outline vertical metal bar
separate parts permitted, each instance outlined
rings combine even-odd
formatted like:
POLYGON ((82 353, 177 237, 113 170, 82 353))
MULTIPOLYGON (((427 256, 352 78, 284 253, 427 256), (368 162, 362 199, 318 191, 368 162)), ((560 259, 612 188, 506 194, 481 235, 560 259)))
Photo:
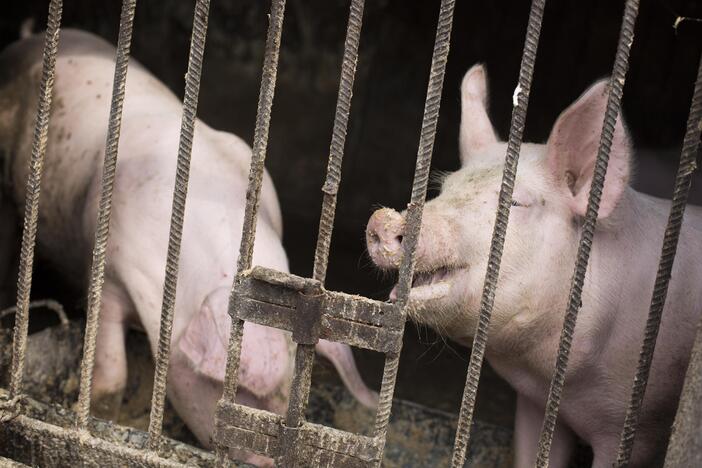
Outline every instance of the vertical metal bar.
POLYGON ((661 254, 642 345, 629 403, 621 436, 616 465, 620 467, 628 466, 631 457, 638 420, 645 393, 656 342, 674 262, 685 209, 690 189, 702 132, 702 59, 699 64, 698 73, 688 119, 678 171, 676 175, 674 192, 663 242, 661 254))
POLYGON ((15 398, 20 395, 24 373, 28 328, 28 314, 38 219, 41 180, 43 169, 43 163, 47 145, 49 121, 55 73, 55 68, 59 39, 63 0, 51 0, 49 7, 47 28, 44 42, 42 72, 40 83, 38 105, 32 144, 32 152, 26 189, 24 220, 18 281, 17 305, 13 335, 13 354, 10 387, 10 397, 15 398))
POLYGON ((488 337, 488 333, 495 297, 515 181, 526 118, 532 80, 545 5, 545 0, 532 0, 516 93, 517 103, 513 110, 500 193, 482 294, 478 322, 476 327, 459 417, 451 466, 457 468, 464 465, 470 438, 470 431, 481 370, 488 337))
POLYGON ((92 380, 103 283, 112 203, 112 199, 118 152, 118 148, 122 117, 122 112, 133 27, 136 0, 124 0, 122 6, 111 103, 102 179, 102 185, 97 220, 88 297, 88 302, 83 359, 81 364, 80 387, 77 412, 77 425, 79 429, 86 429, 88 421, 90 406, 92 380))
POLYGON ((285 0, 272 0, 271 11, 269 18, 269 27, 267 35, 256 121, 252 156, 251 160, 247 192, 247 200, 237 267, 237 272, 240 273, 250 268, 252 261, 257 218, 265 159, 267 152, 268 139, 272 106, 274 97, 285 4, 285 0))
MULTIPOLYGON (((435 139, 445 73, 449 52, 455 0, 442 0, 438 18, 436 34, 418 149, 411 197, 406 216, 406 230, 403 240, 403 256, 399 271, 397 307, 405 314, 408 302, 415 261, 415 255, 427 190, 431 161, 435 139)), ((399 353, 386 356, 384 371, 375 423, 374 436, 381 439, 384 446, 399 362, 399 353)))
MULTIPOLYGON (((241 273, 251 267, 256 226, 256 220, 267 148, 269 128, 276 81, 281 38, 286 0, 272 0, 265 50, 255 129, 254 140, 247 191, 247 196, 240 249, 237 265, 237 272, 229 299, 228 312, 234 318, 237 303, 234 285, 240 280, 241 273)), ((237 319, 233 319, 228 347, 228 355, 222 400, 234 400, 236 396, 244 321, 237 319)), ((226 448, 217 446, 217 466, 225 465, 226 455, 226 448)))
POLYGON ((602 194, 616 122, 621 108, 621 102, 628 64, 630 49, 634 39, 634 28, 638 12, 639 0, 626 0, 623 18, 612 75, 610 81, 610 89, 588 202, 588 204, 578 248, 575 269, 572 279, 568 305, 561 334, 555 368, 550 387, 546 407, 546 411, 539 442, 536 466, 547 467, 568 361, 578 313, 581 306, 582 292, 597 220, 597 215, 602 194))
POLYGON ((322 189, 323 193, 323 201, 315 255, 314 271, 313 278, 325 283, 336 206, 337 194, 341 179, 341 168, 345 145, 354 82, 357 63, 364 5, 365 0, 352 0, 350 8, 341 73, 335 116, 330 147, 330 153, 325 182, 322 189))
MULTIPOLYGON (((364 5, 364 0, 351 0, 344 50, 338 95, 325 183, 322 188, 323 194, 323 202, 315 254, 313 278, 324 284, 327 270, 329 253, 333 228, 338 190, 341 179, 341 171, 357 62, 364 5)), ((307 407, 311 382, 311 375, 315 357, 315 345, 298 344, 296 351, 295 368, 286 420, 286 426, 294 428, 299 426, 304 420, 305 411, 307 407)), ((293 466, 296 462, 294 453, 284 454, 283 464, 293 466)))
POLYGON ((185 87, 175 183, 173 195, 168 247, 167 254, 159 336, 156 358, 149 428, 149 447, 156 451, 160 445, 169 361, 173 319, 176 297, 180 252, 191 160, 204 51, 207 31, 210 0, 196 0, 187 72, 185 78, 185 87))
POLYGON ((698 466, 702 466, 702 432, 700 428, 702 424, 702 381, 702 320, 698 325, 696 339, 692 351, 690 363, 688 367, 674 424, 672 430, 665 461, 665 468, 684 468, 698 466))
MULTIPOLYGON (((271 13, 269 17, 269 27, 267 35, 262 77, 258 105, 252 154, 247 191, 247 199, 237 269, 236 283, 243 272, 251 267, 259 201, 267 147, 271 113, 276 82, 279 53, 285 6, 285 0, 272 0, 271 13)), ((234 320, 231 331, 228 360, 225 378, 224 398, 230 400, 235 398, 236 391, 241 339, 243 335, 243 320, 234 320)), ((230 316, 235 316, 236 298, 233 287, 228 308, 230 316)))
MULTIPOLYGON (((312 367, 306 364, 310 354, 314 355, 315 349, 313 345, 298 345, 296 353, 294 375, 290 399, 286 419, 286 426, 293 428, 298 427, 303 421, 311 384, 311 375, 312 367)), ((293 462, 294 457, 287 461, 293 462)), ((285 454, 289 456, 294 454, 285 454)))

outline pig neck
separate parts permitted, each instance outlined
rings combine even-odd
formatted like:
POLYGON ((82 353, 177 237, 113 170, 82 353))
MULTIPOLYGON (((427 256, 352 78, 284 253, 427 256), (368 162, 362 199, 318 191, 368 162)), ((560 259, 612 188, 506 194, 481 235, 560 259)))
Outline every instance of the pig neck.
MULTIPOLYGON (((611 340, 616 340, 615 321, 632 307, 633 296, 641 296, 641 285, 646 284, 645 302, 650 301, 649 282, 652 287, 661 244, 661 235, 650 235, 663 230, 667 213, 665 202, 627 189, 611 219, 599 222, 594 238, 582 296, 583 305, 579 312, 568 365, 568 382, 591 378, 602 364, 598 356, 610 346, 611 340), (633 272, 631 262, 621 260, 642 257, 642 252, 656 252, 637 263, 637 268, 633 272)), ((541 400, 546 393, 553 373, 560 336, 568 300, 570 283, 573 272, 573 262, 563 262, 566 266, 559 271, 560 287, 542 287, 544 294, 531 304, 525 305, 526 309, 539 312, 534 320, 520 322, 518 326, 504 327, 491 334, 486 356, 491 365, 519 392, 541 400)), ((575 234, 571 258, 575 259, 580 232, 579 228, 575 234)))

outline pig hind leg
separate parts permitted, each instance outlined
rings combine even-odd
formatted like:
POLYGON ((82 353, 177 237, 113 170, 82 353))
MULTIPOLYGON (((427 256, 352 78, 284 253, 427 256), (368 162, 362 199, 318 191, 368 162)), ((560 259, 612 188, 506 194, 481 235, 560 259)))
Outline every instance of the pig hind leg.
POLYGON ((112 286, 108 283, 104 288, 97 337, 91 397, 91 408, 94 415, 104 419, 116 420, 119 413, 127 380, 127 365, 125 343, 126 321, 130 302, 112 286))

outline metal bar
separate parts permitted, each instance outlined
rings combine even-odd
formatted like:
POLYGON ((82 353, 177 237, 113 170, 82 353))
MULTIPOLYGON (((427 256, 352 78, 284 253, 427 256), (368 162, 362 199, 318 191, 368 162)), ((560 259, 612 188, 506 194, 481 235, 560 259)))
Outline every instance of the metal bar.
POLYGON ((97 218, 94 249, 93 249, 88 301, 83 357, 81 365, 80 390, 76 415, 78 428, 86 429, 90 410, 92 380, 103 284, 113 191, 117 160, 127 71, 129 59, 136 0, 124 0, 122 6, 113 85, 101 187, 101 193, 97 218))
MULTIPOLYGON (((240 249, 237 265, 237 272, 229 299, 228 310, 230 316, 234 317, 237 304, 235 289, 243 272, 251 267, 256 226, 256 220, 259 203, 268 139, 272 106, 274 97, 285 5, 285 0, 272 0, 265 50, 254 137, 247 191, 247 196, 240 249)), ((221 401, 234 400, 236 396, 244 322, 239 319, 233 319, 228 346, 228 353, 223 395, 221 401)), ((216 445, 217 466, 224 466, 226 458, 226 448, 216 445)))
MULTIPOLYGON (((324 194, 315 254, 313 278, 323 286, 326 275, 336 207, 337 195, 341 179, 341 170, 357 62, 364 4, 364 0, 352 0, 350 8, 334 122, 326 178, 322 190, 324 194)), ((298 344, 296 350, 295 369, 285 425, 289 428, 298 428, 304 421, 304 416, 308 403, 312 372, 315 356, 315 346, 311 344, 298 344)), ((288 450, 281 459, 283 466, 294 466, 297 462, 298 450, 288 450)), ((290 440, 285 441, 291 445, 296 444, 300 431, 290 432, 290 440)))
POLYGON ((702 387, 702 320, 698 325, 696 339, 692 351, 690 363, 688 367, 674 424, 672 430, 665 461, 665 468, 684 468, 698 466, 702 466, 702 432, 700 428, 702 424, 702 387))
POLYGON ((267 34, 260 92, 259 96, 252 153, 247 191, 247 197, 237 269, 238 274, 250 268, 252 261, 257 218, 265 159, 267 154, 267 149, 271 114, 276 82, 281 37, 286 0, 272 0, 271 11, 269 18, 269 28, 267 34))
POLYGON ((632 390, 619 445, 616 466, 623 467, 628 465, 632 452, 638 420, 645 393, 659 329, 675 258, 685 209, 687 202, 693 174, 697 167, 696 160, 699 148, 702 131, 702 60, 700 60, 699 67, 689 114, 678 171, 676 175, 674 192, 664 237, 660 259, 636 373, 632 386, 632 390))
POLYGON ((341 171, 356 69, 364 6, 364 0, 352 0, 350 10, 344 49, 340 81, 330 148, 330 153, 325 182, 322 189, 324 195, 316 248, 313 278, 318 280, 324 284, 326 276, 336 205, 338 189, 341 181, 341 171))
POLYGON ((468 447, 470 442, 470 431, 481 370, 488 337, 488 333, 495 297, 508 222, 526 118, 531 86, 545 5, 545 0, 532 0, 516 93, 517 102, 513 110, 504 168, 499 196, 498 205, 481 299, 480 310, 473 343, 462 401, 452 458, 451 466, 457 468, 464 465, 468 447))
MULTIPOLYGON (((162 453, 147 450, 143 450, 147 434, 142 431, 93 418, 90 419, 88 432, 75 427, 75 416, 72 411, 37 401, 27 395, 22 414, 0 425, 0 455, 35 466, 59 467, 82 466, 121 466, 184 466, 180 463, 203 468, 213 466, 214 457, 210 452, 164 437, 162 453)), ((0 400, 7 398, 7 392, 0 388, 0 400)), ((1 461, 0 466, 6 467, 1 461)))
POLYGON ((13 354, 10 387, 10 397, 14 398, 20 395, 23 380, 28 331, 29 307, 33 265, 38 219, 41 180, 48 137, 48 130, 55 71, 55 65, 59 39, 63 0, 51 0, 49 5, 48 20, 43 52, 43 60, 36 121, 33 137, 29 174, 26 189, 24 219, 20 261, 18 278, 16 312, 13 334, 13 354))
MULTIPOLYGON (((358 466, 359 462, 367 462, 363 466, 367 466, 368 462, 378 461, 380 452, 379 439, 350 433, 322 425, 304 422, 297 428, 289 428, 283 425, 283 419, 280 415, 234 403, 228 402, 222 404, 218 409, 217 422, 221 437, 227 445, 243 447, 258 454, 284 454, 287 450, 296 452, 304 458, 299 458, 301 466, 358 466), (349 463, 347 464, 332 464, 312 463, 312 458, 325 458, 329 457, 349 463), (294 445, 290 445, 290 439, 285 434, 291 429, 299 434, 294 445)), ((296 466, 294 459, 292 465, 284 462, 279 466, 296 466)))
POLYGON ((571 285, 568 305, 560 338, 557 357, 546 406, 546 411, 539 442, 536 466, 547 468, 567 366, 578 313, 582 302, 582 291, 596 225, 598 212, 606 174, 616 121, 620 113, 623 90, 628 66, 629 54, 634 38, 634 27, 638 12, 639 0, 626 0, 622 23, 612 75, 610 79, 610 90, 589 196, 587 209, 582 229, 571 285))
POLYGON ((210 0, 197 0, 194 10, 194 16, 187 72, 185 78, 185 87, 175 183, 173 195, 168 247, 167 254, 158 346, 155 362, 154 380, 149 427, 149 447, 156 451, 160 445, 169 361, 173 319, 176 298, 178 269, 191 160, 204 51, 207 31, 210 0))
MULTIPOLYGON (((23 435, 31 449, 30 457, 33 466, 41 466, 42 461, 49 459, 52 463, 43 466, 54 466, 57 462, 62 466, 67 466, 72 463, 78 466, 127 466, 175 468, 185 467, 186 465, 160 457, 154 452, 124 445, 88 435, 82 430, 54 425, 38 419, 21 415, 8 423, 8 431, 12 434, 23 435)), ((0 457, 0 466, 5 466, 2 462, 0 457)))
MULTIPOLYGON (((415 262, 415 254, 426 196, 432 156, 435 139, 445 72, 449 52, 455 0, 441 0, 436 33, 419 142, 411 197, 406 216, 406 230, 403 240, 403 256, 399 271, 397 306, 405 317, 415 262)), ((381 451, 378 467, 381 463, 399 363, 399 352, 387 355, 384 370, 374 428, 374 436, 381 440, 381 451)))
POLYGON ((237 301, 236 318, 246 321, 291 332, 294 342, 312 345, 318 339, 325 339, 383 353, 398 352, 405 319, 398 312, 394 305, 339 292, 331 292, 320 288, 319 282, 266 268, 257 266, 246 272, 237 288, 237 301), (319 292, 303 293, 311 288, 319 288, 319 292), (306 311, 309 306, 312 310, 306 311))

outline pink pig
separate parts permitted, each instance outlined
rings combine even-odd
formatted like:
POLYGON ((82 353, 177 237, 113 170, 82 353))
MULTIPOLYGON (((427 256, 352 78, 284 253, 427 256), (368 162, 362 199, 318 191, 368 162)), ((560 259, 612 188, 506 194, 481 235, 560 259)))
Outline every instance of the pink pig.
MULTIPOLYGON (((599 81, 560 115, 546 144, 523 144, 486 354, 491 365, 518 392, 515 431, 515 466, 533 466, 568 295, 570 280, 594 166, 607 97, 606 81, 599 81)), ((632 148, 621 117, 617 123, 592 252, 552 452, 550 467, 566 467, 577 437, 593 447, 595 467, 610 466, 615 457, 646 321, 670 202, 634 191, 629 185, 632 148)), ((507 143, 498 141, 486 111, 486 72, 480 65, 467 72, 462 84, 462 118, 460 132, 461 169, 445 178, 440 195, 426 204, 417 251, 417 265, 410 296, 410 317, 465 345, 471 345, 478 314, 507 143)), ((690 205, 686 213, 639 427, 631 466, 651 466, 662 461, 700 314, 702 267, 698 257, 702 249, 702 209, 690 205)), ((382 269, 397 269, 401 256, 404 215, 389 209, 376 210, 367 226, 367 248, 375 264, 382 269)))
MULTIPOLYGON (((153 353, 157 347, 169 225, 182 111, 181 101, 136 61, 131 60, 128 73, 109 244, 92 391, 95 411, 113 418, 118 412, 127 376, 125 330, 131 324, 146 330, 153 353)), ((215 405, 221 396, 230 326, 227 306, 241 235, 251 149, 240 138, 197 121, 192 153, 192 163, 182 243, 167 397, 202 444, 210 446, 215 405)), ((76 284, 85 287, 93 245, 114 69, 115 47, 89 33, 63 29, 57 61, 52 116, 44 168, 37 249, 76 284)), ((0 56, 0 147, 11 184, 9 189, 20 208, 24 200, 40 72, 43 35, 35 35, 9 46, 0 56)), ((288 333, 247 322, 243 341, 238 398, 244 404, 280 413, 286 410, 293 365, 293 345, 288 333)), ((273 184, 266 173, 264 179, 253 263, 287 272, 287 257, 281 244, 282 228, 281 214, 273 184)), ((317 350, 330 359, 355 397, 365 405, 374 406, 377 395, 363 384, 348 346, 320 340, 317 350)))

